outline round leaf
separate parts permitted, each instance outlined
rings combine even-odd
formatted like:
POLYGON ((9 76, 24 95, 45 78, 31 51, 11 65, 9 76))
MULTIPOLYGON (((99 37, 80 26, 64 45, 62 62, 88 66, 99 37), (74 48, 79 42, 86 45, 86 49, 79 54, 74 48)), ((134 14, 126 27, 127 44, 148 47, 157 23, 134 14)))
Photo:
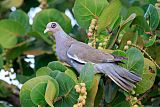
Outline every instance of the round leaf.
POLYGON ((131 49, 127 50, 127 52, 126 52, 128 60, 127 59, 126 67, 128 70, 133 71, 136 73, 141 75, 143 72, 144 62, 144 58, 142 54, 138 49, 134 48, 129 48, 131 49))
POLYGON ((36 73, 36 77, 37 76, 50 75, 50 73, 53 71, 48 67, 43 67, 39 69, 38 69, 36 73))
POLYGON ((13 20, 17 22, 23 26, 24 26, 27 31, 29 31, 30 28, 29 19, 28 15, 23 11, 21 10, 15 10, 17 11, 13 11, 9 16, 9 19, 13 20))
POLYGON ((52 107, 54 107, 52 103, 53 103, 53 101, 57 96, 58 98, 59 92, 59 86, 56 80, 52 79, 53 80, 48 80, 47 86, 45 94, 45 99, 49 106, 50 105, 52 107))
POLYGON ((52 79, 52 77, 45 75, 46 76, 41 76, 33 78, 26 82, 22 87, 20 91, 20 101, 23 106, 24 107, 36 107, 36 106, 32 101, 30 95, 30 93, 33 87, 37 84, 41 82, 46 82, 47 83, 49 79, 52 79))
POLYGON ((155 80, 156 74, 156 67, 154 63, 150 60, 146 58, 144 60, 144 70, 142 76, 142 80, 141 81, 137 83, 135 90, 135 91, 137 94, 141 94, 145 92, 153 86, 155 80))
POLYGON ((76 0, 74 6, 74 14, 77 21, 80 26, 87 29, 89 27, 90 23, 93 18, 98 18, 96 17, 100 16, 101 12, 103 11, 104 7, 106 7, 108 4, 107 0, 100 0, 102 1, 96 0, 76 0))
POLYGON ((108 7, 105 7, 100 17, 99 16, 98 25, 98 31, 99 33, 107 28, 105 27, 109 27, 111 24, 115 23, 119 16, 119 14, 121 10, 121 2, 118 0, 113 0, 109 5, 108 7))
POLYGON ((68 69, 65 71, 65 75, 66 74, 72 78, 76 83, 78 83, 77 76, 74 71, 70 70, 72 69, 68 69))
POLYGON ((62 73, 58 73, 56 77, 57 82, 60 84, 59 89, 59 96, 63 96, 62 99, 56 102, 55 102, 54 106, 57 107, 61 107, 59 106, 64 107, 71 107, 75 104, 77 103, 78 96, 79 96, 77 92, 75 91, 74 87, 76 84, 69 76, 64 73, 60 72, 62 73))
POLYGON ((31 91, 30 96, 33 103, 38 106, 39 105, 45 105, 46 103, 45 99, 44 95, 45 97, 45 92, 47 85, 47 83, 45 82, 41 82, 37 84, 36 84, 31 91))
POLYGON ((51 70, 55 71, 53 70, 58 70, 62 72, 65 72, 67 69, 65 66, 58 61, 54 61, 49 63, 48 62, 47 68, 48 66, 51 70))
POLYGON ((22 26, 18 23, 14 21, 5 19, 6 20, 1 20, 0 23, 0 33, 1 31, 0 36, 0 43, 2 46, 2 47, 6 48, 10 48, 14 47, 17 43, 17 37, 19 36, 23 36, 25 32, 25 30, 23 26, 22 26))
POLYGON ((81 83, 85 83, 86 84, 86 88, 88 92, 92 87, 93 82, 94 78, 94 68, 92 64, 90 63, 86 63, 88 64, 85 64, 80 73, 79 82, 81 83))

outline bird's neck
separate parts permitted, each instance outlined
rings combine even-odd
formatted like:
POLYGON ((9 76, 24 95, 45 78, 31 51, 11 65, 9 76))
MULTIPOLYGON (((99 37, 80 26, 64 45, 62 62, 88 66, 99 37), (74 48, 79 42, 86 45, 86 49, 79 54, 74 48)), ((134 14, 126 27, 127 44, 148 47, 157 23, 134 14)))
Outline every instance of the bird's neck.
POLYGON ((63 31, 58 31, 54 33, 55 37, 56 42, 57 41, 62 40, 66 40, 68 38, 67 34, 63 31))

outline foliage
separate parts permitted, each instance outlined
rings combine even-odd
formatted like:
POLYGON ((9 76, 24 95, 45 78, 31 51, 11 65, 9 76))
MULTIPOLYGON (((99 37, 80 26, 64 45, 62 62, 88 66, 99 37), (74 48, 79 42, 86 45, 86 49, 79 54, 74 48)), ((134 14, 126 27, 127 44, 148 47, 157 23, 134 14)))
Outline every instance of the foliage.
MULTIPOLYGON (((159 88, 160 82, 160 57, 160 2, 153 0, 99 0, 38 0, 33 2, 32 0, 0 0, 0 68, 9 74, 5 76, 10 76, 10 73, 16 73, 16 80, 23 84, 19 94, 22 107, 34 107, 39 106, 50 107, 71 107, 77 103, 79 96, 74 87, 79 83, 86 83, 87 95, 85 106, 86 107, 108 106, 119 107, 141 106, 159 106, 160 93, 159 88), (43 32, 47 23, 52 21, 55 21, 59 23, 66 33, 70 34, 73 37, 105 52, 111 53, 117 56, 125 57, 129 60, 125 60, 117 64, 141 76, 142 80, 134 85, 137 86, 130 92, 126 92, 121 89, 111 80, 100 74, 94 74, 94 66, 90 63, 85 64, 79 75, 75 69, 64 64, 57 59, 55 49, 55 42, 50 37, 51 33, 45 34, 43 32), (43 9, 35 15, 33 19, 33 24, 29 23, 30 18, 28 15, 28 10, 33 7, 38 7, 43 9), (70 12, 74 19, 76 20, 77 24, 73 26, 69 17, 65 13, 66 10, 70 12), (28 62, 27 59, 34 60, 34 63, 28 62), (17 9, 14 11, 10 11, 13 6, 17 9), (87 37, 87 33, 91 32, 92 35, 87 37), (93 20, 95 20, 94 26, 92 26, 93 20), (33 57, 28 56, 33 54, 33 57)), ((8 97, 13 95, 14 91, 10 91, 12 84, 9 88, 9 85, 3 81, 0 81, 0 99, 6 100, 2 104, 0 100, 0 106, 4 107, 9 103, 15 106, 15 104, 7 100, 8 97)))

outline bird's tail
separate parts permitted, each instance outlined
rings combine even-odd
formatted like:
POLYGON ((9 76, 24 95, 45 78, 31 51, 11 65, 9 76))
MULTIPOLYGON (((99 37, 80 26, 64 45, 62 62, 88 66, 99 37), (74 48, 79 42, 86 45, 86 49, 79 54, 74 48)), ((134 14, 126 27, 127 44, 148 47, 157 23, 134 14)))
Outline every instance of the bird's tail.
POLYGON ((137 82, 141 80, 141 77, 136 74, 131 72, 128 70, 117 65, 113 63, 104 63, 102 64, 95 64, 95 66, 94 66, 97 71, 97 73, 102 73, 106 75, 112 80, 120 87, 126 91, 130 91, 134 88, 136 87, 135 84, 137 82))

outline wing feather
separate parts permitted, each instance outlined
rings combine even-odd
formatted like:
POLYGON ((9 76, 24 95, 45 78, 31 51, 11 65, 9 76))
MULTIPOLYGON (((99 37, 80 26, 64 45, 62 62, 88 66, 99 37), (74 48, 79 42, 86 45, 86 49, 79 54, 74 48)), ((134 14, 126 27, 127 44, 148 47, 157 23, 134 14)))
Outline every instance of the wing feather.
POLYGON ((67 56, 72 59, 81 63, 88 63, 86 62, 99 63, 114 62, 115 60, 113 55, 105 53, 92 47, 91 47, 84 43, 78 42, 74 43, 70 46, 70 47, 67 52, 67 56))

